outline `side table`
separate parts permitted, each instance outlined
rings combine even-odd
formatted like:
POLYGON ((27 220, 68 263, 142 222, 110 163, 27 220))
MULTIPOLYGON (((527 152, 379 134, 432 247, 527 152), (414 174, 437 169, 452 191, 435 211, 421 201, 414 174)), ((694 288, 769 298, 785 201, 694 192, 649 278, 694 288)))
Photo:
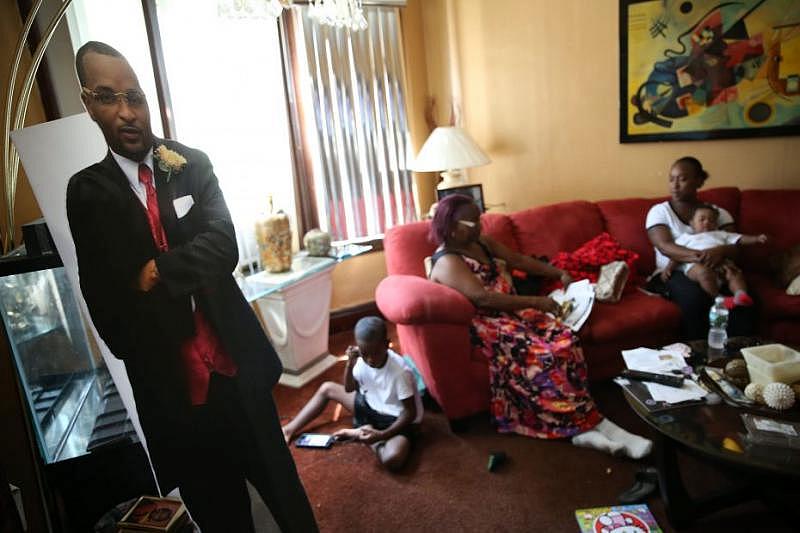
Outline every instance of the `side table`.
POLYGON ((284 367, 284 371, 279 382, 285 385, 297 388, 301 387, 336 363, 336 359, 328 352, 330 305, 332 290, 332 270, 338 262, 370 250, 371 246, 350 245, 340 248, 336 257, 317 257, 301 252, 294 256, 290 270, 282 273, 259 272, 239 279, 240 288, 248 301, 252 304, 284 367))

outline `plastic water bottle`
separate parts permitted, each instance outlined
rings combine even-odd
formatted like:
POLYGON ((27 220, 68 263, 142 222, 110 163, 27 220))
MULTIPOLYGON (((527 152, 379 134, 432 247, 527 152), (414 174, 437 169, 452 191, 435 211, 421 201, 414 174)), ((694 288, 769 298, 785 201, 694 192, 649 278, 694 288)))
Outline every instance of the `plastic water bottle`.
POLYGON ((718 296, 709 311, 709 329, 707 342, 709 359, 722 356, 724 352, 725 345, 727 340, 727 327, 729 311, 724 305, 724 297, 718 296))

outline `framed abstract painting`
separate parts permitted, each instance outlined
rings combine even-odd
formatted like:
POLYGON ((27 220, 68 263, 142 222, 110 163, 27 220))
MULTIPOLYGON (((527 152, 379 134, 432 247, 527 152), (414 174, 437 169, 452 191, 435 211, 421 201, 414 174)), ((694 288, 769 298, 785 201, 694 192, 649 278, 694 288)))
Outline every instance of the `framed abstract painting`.
POLYGON ((796 135, 800 134, 800 0, 620 0, 620 142, 632 142, 796 135))

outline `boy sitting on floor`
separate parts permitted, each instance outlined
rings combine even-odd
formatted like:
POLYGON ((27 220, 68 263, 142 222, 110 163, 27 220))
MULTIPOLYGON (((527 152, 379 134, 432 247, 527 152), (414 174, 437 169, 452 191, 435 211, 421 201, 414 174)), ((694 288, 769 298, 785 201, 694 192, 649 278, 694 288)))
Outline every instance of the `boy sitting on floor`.
POLYGON ((324 382, 311 399, 301 410, 297 416, 282 428, 287 442, 325 409, 330 399, 338 402, 354 415, 354 428, 338 430, 334 435, 339 438, 351 438, 371 446, 382 465, 393 471, 402 468, 409 456, 413 437, 417 433, 423 414, 422 402, 412 372, 406 367, 402 357, 388 348, 389 342, 384 321, 377 317, 372 316, 359 319, 354 331, 357 346, 348 346, 346 353, 348 358, 344 376, 344 385, 332 382, 324 382))

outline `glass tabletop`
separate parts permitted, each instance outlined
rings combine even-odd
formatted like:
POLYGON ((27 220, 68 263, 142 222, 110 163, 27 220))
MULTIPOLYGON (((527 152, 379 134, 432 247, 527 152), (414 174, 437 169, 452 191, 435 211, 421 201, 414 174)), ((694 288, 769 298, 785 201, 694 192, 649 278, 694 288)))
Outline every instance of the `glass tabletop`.
POLYGON ((285 289, 294 284, 333 267, 338 263, 345 260, 370 251, 373 247, 368 245, 347 244, 333 247, 331 251, 331 256, 311 256, 305 251, 299 252, 293 256, 290 270, 279 273, 272 273, 263 271, 247 276, 237 276, 237 281, 247 301, 251 302, 275 292, 285 289))
MULTIPOLYGON (((663 435, 694 451, 713 458, 750 468, 755 468, 773 473, 795 477, 800 477, 800 451, 792 448, 760 445, 753 444, 744 437, 748 433, 740 416, 745 413, 751 413, 758 416, 793 422, 800 422, 800 406, 796 405, 791 409, 784 411, 778 411, 762 406, 752 408, 729 405, 723 402, 716 405, 705 404, 684 406, 656 412, 651 412, 626 391, 625 395, 628 402, 641 418, 663 435)), ((730 357, 709 364, 721 367, 730 357)), ((728 356, 734 356, 739 350, 729 350, 728 356)), ((699 345, 693 345, 694 350, 699 345)))

